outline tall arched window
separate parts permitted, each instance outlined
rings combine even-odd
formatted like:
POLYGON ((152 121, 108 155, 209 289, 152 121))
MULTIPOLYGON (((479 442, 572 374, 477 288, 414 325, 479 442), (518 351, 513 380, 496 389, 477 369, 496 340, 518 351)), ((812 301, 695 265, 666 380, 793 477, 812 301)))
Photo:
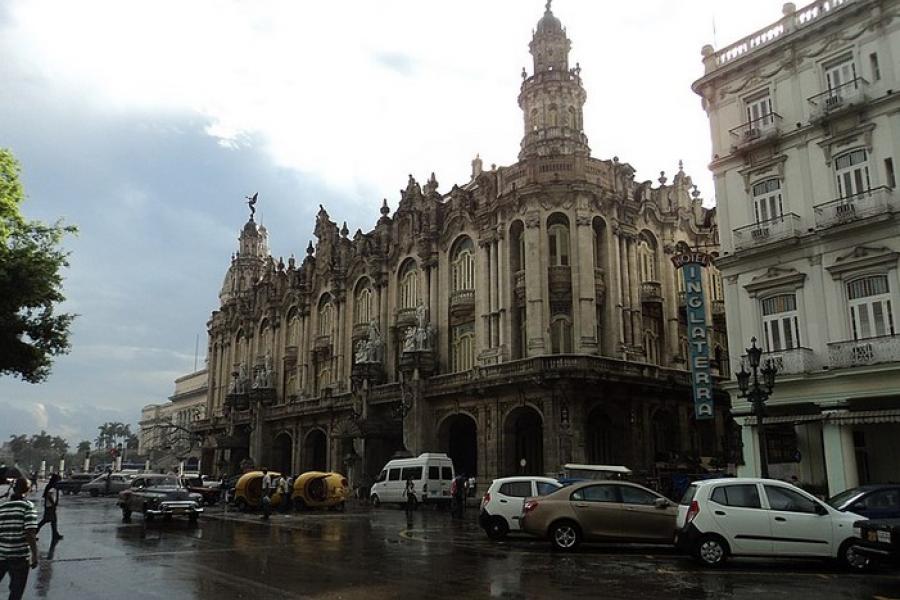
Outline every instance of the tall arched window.
POLYGON ((331 369, 327 363, 321 367, 318 373, 317 379, 318 387, 318 392, 321 393, 328 386, 332 383, 331 376, 331 369))
POLYGON ((757 224, 781 217, 783 214, 783 205, 781 183, 778 178, 772 178, 753 185, 752 190, 754 206, 754 214, 757 224))
POLYGON ((415 308, 420 304, 418 286, 418 271, 415 261, 409 260, 405 262, 400 274, 399 291, 399 300, 400 308, 415 308))
POLYGON ((657 281, 657 260, 655 244, 653 240, 642 234, 638 242, 638 257, 642 282, 657 281))
POLYGON ((451 253, 451 291, 470 290, 475 289, 475 270, 474 247, 472 240, 468 237, 464 237, 455 244, 451 253))
POLYGON ((321 299, 318 314, 318 326, 317 330, 319 336, 328 336, 332 335, 334 318, 334 310, 329 296, 326 295, 321 299))
POLYGON ((572 334, 572 321, 566 316, 557 316, 551 322, 551 349, 552 353, 556 354, 573 352, 572 334))
POLYGON ((354 324, 361 324, 369 323, 374 318, 373 303, 373 293, 366 280, 362 280, 358 286, 354 299, 354 324))
POLYGON ((874 275, 851 281, 847 285, 852 331, 854 339, 861 339, 880 336, 891 335, 895 333, 891 302, 891 296, 887 277, 883 275, 874 275))
POLYGON ((549 218, 548 223, 548 237, 550 257, 550 266, 569 266, 570 262, 569 227, 567 218, 563 214, 556 213, 549 218))
POLYGON ((470 322, 453 327, 451 331, 451 371, 456 372, 469 370, 473 368, 475 363, 475 342, 474 323, 470 322))

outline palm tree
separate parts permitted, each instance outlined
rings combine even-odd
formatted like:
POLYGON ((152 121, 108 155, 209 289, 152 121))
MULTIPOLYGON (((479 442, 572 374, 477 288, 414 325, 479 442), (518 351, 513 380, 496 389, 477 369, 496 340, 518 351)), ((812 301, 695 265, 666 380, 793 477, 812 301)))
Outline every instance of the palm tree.
POLYGON ((77 454, 86 454, 90 453, 91 449, 91 441, 85 440, 79 443, 77 447, 77 454))

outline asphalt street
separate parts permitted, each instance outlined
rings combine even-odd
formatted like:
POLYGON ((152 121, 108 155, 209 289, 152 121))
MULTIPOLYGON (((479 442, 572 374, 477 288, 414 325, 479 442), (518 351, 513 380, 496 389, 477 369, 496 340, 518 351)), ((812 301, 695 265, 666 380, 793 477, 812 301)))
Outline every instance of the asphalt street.
MULTIPOLYGON (((74 599, 190 599, 289 598, 358 599, 407 598, 421 600, 436 598, 735 598, 831 598, 900 599, 900 572, 885 569, 866 574, 848 574, 820 561, 731 560, 724 569, 709 571, 667 548, 616 546, 585 546, 573 555, 553 552, 545 541, 518 536, 499 543, 489 542, 475 523, 476 510, 470 507, 464 520, 452 520, 447 512, 421 509, 408 516, 400 509, 356 507, 344 513, 314 512, 274 516, 270 520, 213 507, 193 527, 185 520, 145 524, 140 514, 125 524, 112 498, 64 497, 60 506, 60 531, 66 537, 51 549, 48 527, 40 535, 41 564, 31 573, 25 598, 74 599)), ((2 581, 0 595, 4 595, 7 581, 2 581)))

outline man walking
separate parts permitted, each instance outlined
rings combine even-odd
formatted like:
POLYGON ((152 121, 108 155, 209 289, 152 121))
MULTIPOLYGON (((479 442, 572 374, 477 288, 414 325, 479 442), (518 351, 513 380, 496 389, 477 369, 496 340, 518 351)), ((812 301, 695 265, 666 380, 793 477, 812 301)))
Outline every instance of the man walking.
POLYGON ((34 569, 38 564, 38 554, 36 541, 37 515, 34 504, 24 498, 30 488, 26 478, 18 477, 13 484, 13 494, 10 500, 0 504, 0 582, 8 572, 10 579, 9 587, 11 600, 18 600, 22 598, 27 581, 29 568, 34 569))
POLYGON ((289 475, 281 478, 281 501, 280 508, 282 513, 286 513, 290 512, 292 500, 291 498, 293 490, 293 486, 294 480, 292 476, 289 475))
POLYGON ((57 510, 59 502, 59 491, 57 485, 60 479, 59 473, 52 473, 43 492, 44 511, 43 517, 37 527, 38 532, 47 523, 51 524, 52 538, 55 540, 60 540, 64 537, 58 533, 57 522, 57 510))
POLYGON ((263 475, 262 484, 262 491, 261 502, 263 514, 262 519, 268 520, 270 516, 271 502, 271 497, 273 485, 272 478, 265 467, 262 470, 263 475))

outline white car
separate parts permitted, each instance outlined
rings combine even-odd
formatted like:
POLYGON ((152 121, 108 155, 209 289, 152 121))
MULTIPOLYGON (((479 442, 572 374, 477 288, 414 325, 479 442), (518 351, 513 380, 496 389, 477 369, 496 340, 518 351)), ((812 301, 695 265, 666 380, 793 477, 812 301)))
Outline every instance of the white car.
POLYGON ((517 531, 521 530, 520 523, 525 499, 529 497, 544 496, 559 489, 563 486, 556 480, 548 477, 526 476, 495 479, 485 493, 482 499, 479 517, 479 523, 490 539, 501 539, 511 531, 517 531))
POLYGON ((730 478, 699 481, 691 484, 681 500, 678 511, 676 545, 708 566, 720 566, 728 556, 758 556, 835 558, 848 568, 860 570, 868 566, 868 561, 854 550, 853 546, 858 540, 854 534, 854 522, 865 518, 852 513, 838 511, 793 485, 776 480, 752 478, 730 478))

